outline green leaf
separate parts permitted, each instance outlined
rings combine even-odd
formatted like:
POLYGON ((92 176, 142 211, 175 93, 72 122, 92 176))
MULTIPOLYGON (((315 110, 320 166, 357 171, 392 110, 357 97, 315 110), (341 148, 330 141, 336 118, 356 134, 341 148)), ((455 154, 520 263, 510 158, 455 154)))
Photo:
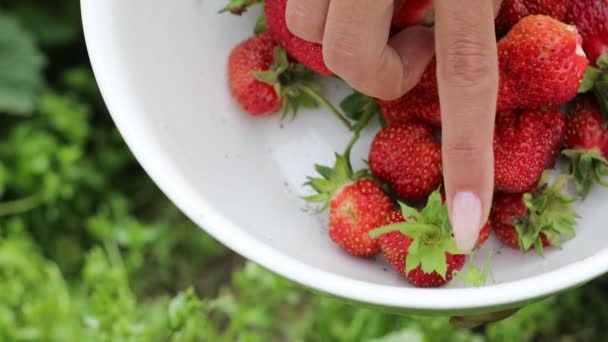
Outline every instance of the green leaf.
POLYGON ((421 245, 420 250, 420 254, 422 269, 423 273, 430 274, 434 272, 438 273, 441 277, 445 279, 448 267, 444 249, 434 247, 434 246, 421 245))
POLYGON ((602 80, 597 80, 595 85, 594 92, 595 95, 602 113, 605 119, 608 118, 608 80, 602 80))
POLYGON ((344 113, 347 117, 353 120, 359 120, 366 109, 370 104, 373 100, 369 97, 361 93, 355 91, 350 95, 343 99, 340 104, 340 107, 344 113))
POLYGON ((418 254, 408 254, 407 258, 406 259, 406 274, 417 268, 421 263, 420 255, 418 254))
POLYGON ((399 201, 398 202, 403 218, 406 220, 412 220, 410 219, 416 220, 416 221, 420 219, 420 214, 417 209, 414 208, 409 206, 403 202, 399 201))
POLYGON ((267 31, 266 22, 266 18, 263 14, 259 16, 255 24, 254 29, 254 34, 259 34, 267 31))
POLYGON ((374 229, 369 232, 369 236, 373 238, 377 238, 382 235, 388 233, 392 232, 399 231, 404 227, 405 223, 395 223, 397 224, 392 224, 374 229))
POLYGON ((579 94, 585 93, 593 89, 595 85, 596 80, 599 78, 602 73, 602 71, 601 70, 591 66, 589 66, 586 71, 585 75, 581 83, 581 85, 578 91, 579 94))
POLYGON ((336 161, 334 167, 336 178, 339 180, 349 180, 352 175, 352 171, 350 167, 350 163, 345 157, 338 154, 336 154, 336 161))
POLYGON ((278 74, 273 70, 268 70, 266 71, 252 71, 250 72, 253 77, 260 81, 270 85, 275 85, 279 83, 279 74, 278 74))
POLYGON ((222 9, 218 12, 221 13, 229 12, 236 15, 240 15, 247 11, 248 8, 255 4, 260 3, 264 0, 230 0, 228 4, 222 9))
POLYGON ((334 179, 335 175, 335 173, 334 169, 331 168, 326 166, 320 165, 315 165, 315 170, 322 176, 327 179, 334 179))
POLYGON ((600 56, 596 62, 597 66, 601 69, 605 71, 608 71, 608 53, 606 53, 601 56, 600 56))
POLYGON ((33 111, 36 98, 43 84, 42 71, 44 64, 44 59, 34 43, 32 37, 12 18, 0 13, 0 112, 6 112, 14 114, 29 114, 33 111))

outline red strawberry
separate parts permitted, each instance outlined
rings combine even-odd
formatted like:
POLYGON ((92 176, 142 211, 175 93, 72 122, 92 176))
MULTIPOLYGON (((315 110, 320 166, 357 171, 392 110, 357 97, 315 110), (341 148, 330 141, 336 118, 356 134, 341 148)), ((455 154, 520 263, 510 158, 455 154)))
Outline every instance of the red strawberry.
POLYGON ((316 170, 323 178, 310 178, 308 184, 319 193, 306 199, 311 202, 325 202, 330 209, 329 218, 329 235, 334 242, 351 255, 365 257, 373 256, 379 252, 379 246, 376 241, 368 235, 369 231, 385 224, 387 215, 391 214, 395 209, 391 200, 376 183, 369 179, 364 179, 366 172, 353 173, 350 164, 347 151, 345 156, 337 155, 334 169, 317 165, 316 170))
POLYGON ((290 62, 284 49, 277 44, 268 33, 263 33, 247 39, 236 46, 230 54, 228 64, 228 80, 232 94, 244 110, 254 116, 269 115, 283 107, 283 117, 290 111, 294 116, 300 107, 314 108, 320 103, 343 124, 350 129, 350 122, 330 103, 319 93, 320 87, 311 78, 315 75, 303 65, 290 62))
POLYGON ((387 225, 371 232, 372 236, 377 237, 386 261, 417 287, 435 287, 443 285, 451 280, 455 271, 459 270, 464 266, 465 256, 460 254, 453 239, 446 206, 442 204, 441 197, 438 191, 434 191, 429 197, 426 207, 420 211, 401 203, 401 213, 395 213, 390 216, 387 225))
POLYGON ((441 127, 441 120, 440 107, 438 99, 429 100, 420 95, 418 91, 410 91, 402 97, 396 100, 390 101, 376 100, 382 114, 389 125, 404 123, 412 121, 422 121, 437 127, 441 127))
POLYGON ((434 11, 433 0, 402 0, 400 4, 397 0, 394 15, 392 21, 392 26, 396 29, 402 29, 409 26, 420 24, 433 24, 434 20, 434 11))
POLYGON ((495 187, 497 191, 513 193, 519 193, 527 191, 534 187, 544 170, 549 167, 559 153, 565 131, 565 119, 562 113, 556 108, 502 112, 497 113, 494 141, 495 167, 495 187))
POLYGON ((306 41, 292 34, 288 29, 285 17, 287 0, 265 0, 264 10, 266 18, 266 26, 268 31, 279 44, 284 47, 290 56, 300 63, 320 74, 329 76, 334 75, 326 66, 323 60, 322 51, 322 45, 306 41))
POLYGON ((583 38, 583 49, 587 55, 592 64, 595 64, 598 58, 604 54, 608 53, 608 0, 588 0, 584 1, 578 0, 567 0, 567 8, 566 21, 577 26, 578 30, 583 38))
POLYGON ((576 94, 581 84, 588 62, 581 48, 582 39, 574 27, 565 24, 546 16, 528 16, 520 21, 498 44, 500 72, 500 89, 498 99, 498 111, 509 110, 517 108, 536 108, 548 105, 561 105, 572 99, 576 94))
POLYGON ((514 25, 524 18, 531 15, 547 15, 563 22, 566 16, 566 4, 569 0, 503 0, 499 13, 495 21, 497 32, 501 33, 506 32, 514 25))
POLYGON ((369 155, 369 164, 371 172, 379 179, 389 183, 397 196, 408 201, 418 201, 426 199, 430 193, 440 185, 442 173, 441 160, 441 146, 435 137, 432 128, 422 123, 405 123, 400 125, 386 127, 377 134, 372 143, 369 155))
POLYGON ((528 251, 533 245, 539 254, 543 254, 543 247, 554 246, 560 247, 562 236, 571 237, 575 236, 574 227, 578 217, 571 204, 577 199, 564 195, 562 192, 568 181, 568 176, 559 176, 552 186, 548 186, 548 173, 545 173, 539 182, 538 187, 532 193, 520 194, 496 194, 492 211, 492 220, 497 237, 506 245, 528 251))
POLYGON ((577 190, 584 197, 588 194, 594 184, 597 182, 603 185, 608 185, 601 179, 608 174, 608 162, 606 158, 608 155, 608 129, 599 109, 594 97, 591 95, 585 95, 577 98, 569 117, 565 142, 567 149, 563 153, 570 158, 570 171, 573 176, 577 190))
POLYGON ((245 111, 255 116, 272 114, 278 111, 282 106, 283 100, 278 97, 274 87, 255 78, 251 72, 254 71, 266 71, 270 69, 274 62, 273 50, 278 46, 267 33, 261 35, 252 37, 242 42, 233 49, 229 57, 228 66, 228 76, 231 92, 245 111))

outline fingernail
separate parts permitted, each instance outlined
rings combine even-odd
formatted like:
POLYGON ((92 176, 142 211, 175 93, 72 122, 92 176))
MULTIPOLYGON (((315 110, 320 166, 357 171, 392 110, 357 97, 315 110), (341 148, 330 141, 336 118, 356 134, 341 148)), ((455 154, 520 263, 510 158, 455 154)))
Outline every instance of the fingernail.
POLYGON ((451 210, 452 225, 454 229, 454 235, 457 246, 461 252, 461 253, 466 254, 470 253, 474 247, 478 238, 481 218, 481 202, 478 196, 471 192, 460 192, 455 195, 452 202, 452 212, 451 210))

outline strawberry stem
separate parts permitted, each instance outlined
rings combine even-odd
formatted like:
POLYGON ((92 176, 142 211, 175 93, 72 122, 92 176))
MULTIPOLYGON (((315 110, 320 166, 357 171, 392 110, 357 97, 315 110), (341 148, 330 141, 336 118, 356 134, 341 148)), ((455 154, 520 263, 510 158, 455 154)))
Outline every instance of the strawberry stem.
POLYGON ((311 97, 313 98, 328 110, 345 126, 350 130, 353 128, 350 122, 344 115, 340 113, 338 109, 334 106, 316 91, 308 86, 304 84, 300 83, 296 83, 294 86, 311 97))
POLYGON ((354 136, 349 143, 346 148, 344 154, 348 158, 350 157, 350 153, 354 144, 358 141, 360 137, 360 133, 367 125, 371 119, 376 113, 378 108, 374 101, 370 101, 370 102, 360 118, 352 128, 354 132, 354 136))

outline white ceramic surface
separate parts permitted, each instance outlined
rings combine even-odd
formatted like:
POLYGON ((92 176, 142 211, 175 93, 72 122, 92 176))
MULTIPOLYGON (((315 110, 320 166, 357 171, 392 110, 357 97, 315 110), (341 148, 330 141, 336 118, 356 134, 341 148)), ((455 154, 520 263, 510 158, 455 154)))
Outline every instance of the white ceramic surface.
MULTIPOLYGON (((226 0, 145 1, 141 0, 81 0, 83 21, 90 57, 102 94, 119 129, 141 164, 162 190, 196 223, 231 249, 275 272, 319 291, 360 302, 413 312, 440 313, 479 312, 512 306, 581 284, 608 270, 608 231, 605 226, 608 207, 608 191, 596 190, 578 209, 583 218, 578 225, 578 237, 564 244, 563 249, 547 251, 545 258, 500 247, 493 236, 480 253, 484 256, 491 249, 497 251, 493 264, 495 283, 482 288, 455 287, 436 289, 414 289, 379 260, 363 260, 349 257, 331 243, 324 229, 325 215, 316 215, 299 197, 310 192, 301 186, 307 175, 313 175, 312 163, 332 163, 334 151, 342 151, 349 138, 349 133, 324 111, 303 111, 294 122, 279 123, 278 117, 255 119, 243 114, 230 97, 226 83, 226 61, 231 48, 250 33, 258 11, 251 11, 242 17, 216 14, 226 0)), ((357 162, 365 157, 374 128, 370 128, 353 153, 357 162)), ((330 82, 326 87, 335 102, 348 91, 330 82)))

